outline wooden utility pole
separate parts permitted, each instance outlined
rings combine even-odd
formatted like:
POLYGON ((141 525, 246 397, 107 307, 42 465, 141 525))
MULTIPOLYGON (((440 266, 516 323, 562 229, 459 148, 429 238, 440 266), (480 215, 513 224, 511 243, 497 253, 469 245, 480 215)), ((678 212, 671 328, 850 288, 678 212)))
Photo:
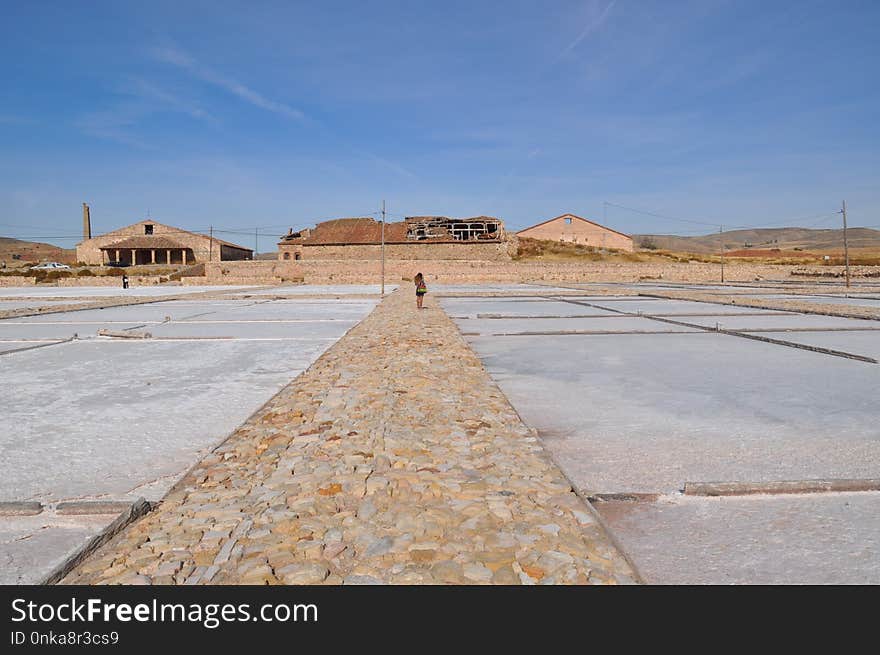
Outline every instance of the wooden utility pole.
POLYGON ((209 257, 208 261, 210 262, 212 261, 213 247, 213 228, 212 224, 209 228, 209 257))
POLYGON ((720 245, 721 251, 721 282, 723 283, 725 282, 724 273, 724 254, 723 231, 723 225, 719 225, 719 235, 721 235, 721 241, 720 245))
POLYGON ((385 223, 386 217, 385 200, 383 200, 381 214, 382 212, 381 233, 381 297, 384 298, 385 290, 385 223))
POLYGON ((255 228, 255 247, 252 259, 254 259, 255 261, 258 251, 258 229, 260 228, 255 228))
POLYGON ((845 267, 846 287, 850 288, 850 272, 848 250, 847 228, 846 207, 845 199, 842 204, 843 230, 844 249, 845 261, 845 267))

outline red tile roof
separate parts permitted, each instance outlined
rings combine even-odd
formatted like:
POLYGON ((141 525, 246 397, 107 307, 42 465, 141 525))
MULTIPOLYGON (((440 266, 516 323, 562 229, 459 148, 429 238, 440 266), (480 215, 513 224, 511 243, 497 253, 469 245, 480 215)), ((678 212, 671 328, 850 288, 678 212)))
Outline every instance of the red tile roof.
MULTIPOLYGON (((376 244, 381 243, 381 237, 382 223, 370 218, 341 218, 320 223, 312 230, 310 236, 301 242, 305 245, 350 244, 376 244)), ((385 242, 406 242, 406 224, 402 222, 394 222, 385 224, 385 242)))
POLYGON ((186 248, 187 246, 163 236, 133 236, 101 247, 100 250, 110 250, 117 249, 121 250, 130 249, 154 249, 161 250, 186 248))

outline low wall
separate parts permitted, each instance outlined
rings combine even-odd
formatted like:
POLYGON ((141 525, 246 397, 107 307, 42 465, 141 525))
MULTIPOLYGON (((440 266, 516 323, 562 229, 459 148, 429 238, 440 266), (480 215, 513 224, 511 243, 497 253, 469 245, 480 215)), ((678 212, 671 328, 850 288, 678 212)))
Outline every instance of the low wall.
MULTIPOLYGON (((76 277, 62 278, 53 283, 44 286, 74 287, 84 286, 103 287, 122 287, 122 276, 84 276, 76 277)), ((149 286, 160 284, 163 280, 167 280, 168 276, 129 276, 129 282, 130 286, 149 286)))
MULTIPOLYGON (((675 281, 715 282, 720 280, 720 268, 718 264, 697 263, 563 262, 511 262, 428 260, 386 260, 386 283, 392 284, 411 279, 419 271, 435 283, 460 283, 554 281, 560 282, 611 281, 630 282, 653 279, 675 281)), ((185 278, 181 281, 186 285, 209 284, 267 284, 302 281, 308 284, 338 284, 378 283, 381 272, 381 261, 300 260, 296 261, 258 261, 206 263, 206 276, 202 278, 185 278)), ((763 278, 788 278, 794 267, 783 265, 756 265, 747 263, 725 265, 725 280, 730 281, 752 281, 763 278)))
MULTIPOLYGON (((669 263, 655 264, 622 262, 618 263, 597 262, 593 263, 545 263, 437 261, 397 261, 386 261, 386 281, 392 283, 411 278, 419 271, 436 283, 458 283, 556 281, 560 282, 611 281, 634 282, 647 279, 659 279, 671 281, 719 281, 721 268, 715 264, 695 263, 683 264, 669 263)), ((305 283, 374 283, 380 276, 381 262, 334 262, 300 261, 305 283)), ((725 268, 725 280, 730 281, 753 281, 758 278, 788 278, 791 266, 727 266, 725 268)))
MULTIPOLYGON (((794 276, 809 277, 819 277, 844 278, 846 274, 845 266, 803 266, 794 268, 791 274, 794 276)), ((880 277, 880 267, 872 266, 850 266, 850 276, 854 278, 860 277, 865 278, 873 278, 880 277)))
POLYGON ((31 286, 35 284, 36 279, 35 277, 21 276, 0 276, 0 287, 10 287, 31 286))
POLYGON ((243 280, 245 282, 236 282, 236 284, 252 284, 267 281, 293 281, 301 279, 303 274, 299 264, 303 262, 268 260, 249 260, 245 261, 234 261, 218 263, 214 262, 205 263, 205 278, 181 278, 185 284, 192 284, 191 280, 207 279, 212 283, 230 283, 230 279, 243 280))
MULTIPOLYGON (((455 243, 432 243, 428 241, 416 241, 405 243, 385 243, 385 260, 402 260, 406 261, 421 260, 466 261, 478 260, 489 261, 510 261, 511 257, 516 251, 516 242, 512 240, 505 241, 471 241, 455 243)), ((299 250, 302 254, 302 260, 309 261, 337 260, 341 261, 382 260, 382 245, 366 244, 364 245, 303 245, 291 248, 290 251, 299 250)), ((279 258, 283 260, 284 248, 279 245, 279 258)))

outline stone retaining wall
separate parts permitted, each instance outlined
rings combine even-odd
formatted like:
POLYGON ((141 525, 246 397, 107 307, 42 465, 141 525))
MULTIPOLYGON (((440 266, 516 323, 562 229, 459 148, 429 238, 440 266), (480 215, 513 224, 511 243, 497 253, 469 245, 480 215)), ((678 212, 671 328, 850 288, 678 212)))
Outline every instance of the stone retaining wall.
MULTIPOLYGON (((121 276, 75 276, 68 278, 62 278, 57 281, 57 286, 62 287, 76 287, 83 286, 106 287, 122 287, 122 283, 121 276)), ((167 281, 168 276, 129 276, 129 285, 148 286, 159 284, 164 280, 167 281)))
MULTIPOLYGON (((845 277, 845 266, 801 266, 793 269, 790 275, 804 277, 822 277, 841 278, 845 277)), ((869 278, 880 277, 880 267, 872 266, 850 266, 850 274, 852 278, 860 277, 869 278)))
POLYGON ((0 276, 0 287, 10 287, 31 286, 35 285, 36 277, 20 276, 0 276))
MULTIPOLYGON (((512 241, 500 241, 445 243, 436 243, 415 241, 407 243, 385 243, 385 260, 436 260, 469 261, 474 260, 497 261, 509 261, 516 250, 516 242, 512 241)), ((303 245, 299 248, 303 260, 338 260, 347 261, 370 260, 382 260, 382 245, 370 244, 363 245, 303 245)), ((279 258, 283 260, 285 250, 279 247, 279 258)))
MULTIPOLYGON (((435 283, 470 283, 501 282, 516 283, 541 280, 562 282, 615 281, 635 282, 640 280, 693 281, 713 282, 720 280, 720 268, 717 264, 697 263, 566 262, 512 262, 429 260, 389 260, 385 262, 386 282, 391 284, 410 279, 419 271, 435 283)), ((381 262, 376 260, 347 261, 333 260, 301 260, 297 261, 259 261, 207 263, 205 278, 184 278, 184 284, 268 284, 301 280, 308 284, 377 283, 381 273, 381 262)), ((730 281, 753 281, 761 278, 772 279, 789 278, 792 266, 738 264, 725 266, 725 280, 730 281)))

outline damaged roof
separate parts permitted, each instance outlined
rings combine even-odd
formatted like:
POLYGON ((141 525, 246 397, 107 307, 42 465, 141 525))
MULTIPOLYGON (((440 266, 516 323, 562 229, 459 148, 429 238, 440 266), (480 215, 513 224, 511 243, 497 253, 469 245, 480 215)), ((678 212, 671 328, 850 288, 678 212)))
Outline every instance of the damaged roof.
MULTIPOLYGON (((368 217, 353 217, 329 220, 319 223, 313 229, 296 232, 292 231, 281 237, 281 244, 297 243, 305 246, 316 245, 373 245, 382 243, 382 222, 368 217)), ((503 223, 500 219, 486 216, 458 219, 441 216, 406 217, 404 221, 386 223, 384 239, 386 243, 412 243, 417 240, 427 240, 433 242, 461 242, 454 237, 451 225, 481 224, 495 224, 497 228, 490 229, 485 233, 497 239, 503 235, 503 223), (421 232, 421 236, 416 237, 416 231, 421 232), (428 230, 433 233, 429 235, 425 234, 428 230)))
MULTIPOLYGON (((301 241, 305 245, 358 244, 379 244, 382 240, 382 223, 371 218, 358 217, 354 218, 343 218, 326 221, 317 224, 315 228, 311 230, 309 236, 301 241)), ((385 242, 402 242, 406 240, 406 224, 402 222, 385 223, 385 242)))

